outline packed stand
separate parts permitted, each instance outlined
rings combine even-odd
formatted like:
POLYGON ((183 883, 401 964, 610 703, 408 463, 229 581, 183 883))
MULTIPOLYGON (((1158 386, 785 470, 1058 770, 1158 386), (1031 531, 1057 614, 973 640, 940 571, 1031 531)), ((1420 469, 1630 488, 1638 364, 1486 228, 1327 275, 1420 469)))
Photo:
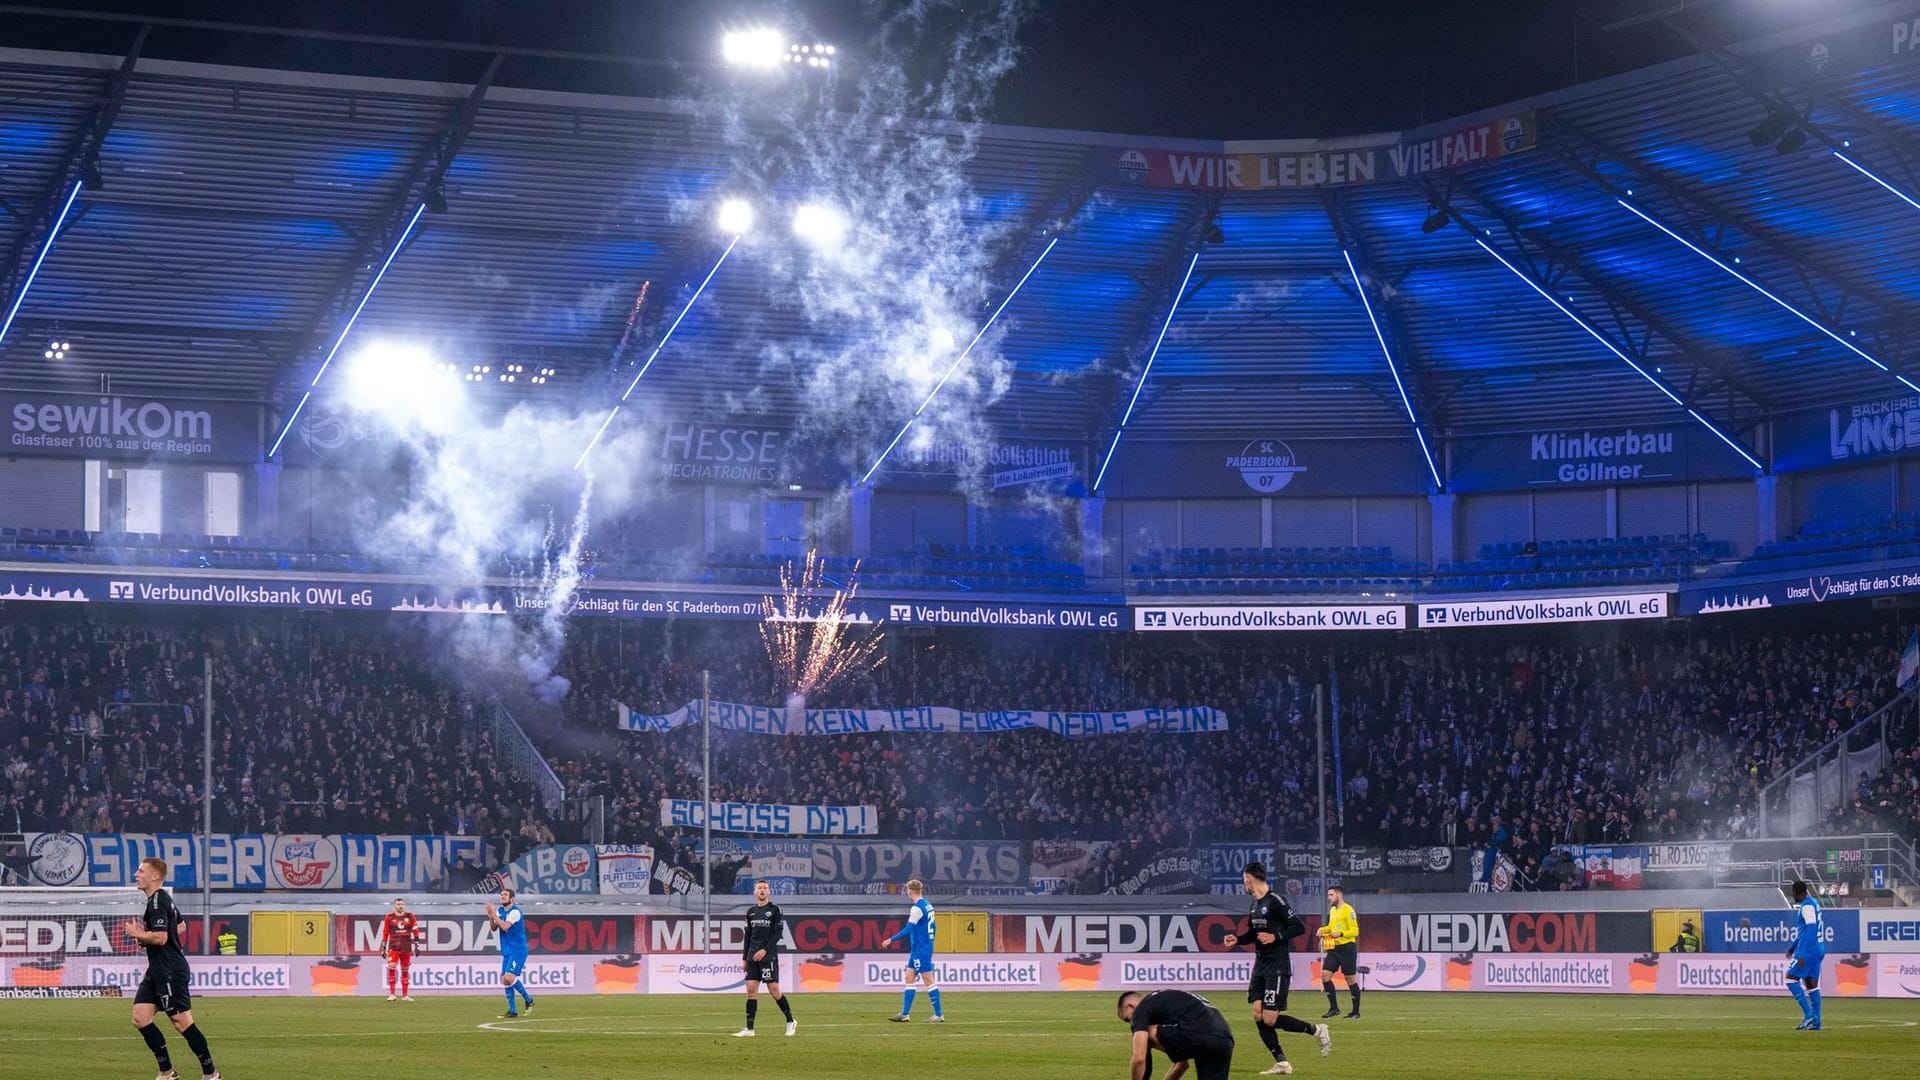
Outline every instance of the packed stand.
POLYGON ((0 624, 0 832, 198 832, 202 821, 202 657, 210 650, 215 659, 214 829, 234 833, 473 834, 513 847, 536 806, 530 792, 499 769, 471 702, 448 693, 423 666, 400 659, 392 626, 373 619, 292 618, 213 622, 188 629, 174 625, 15 618, 0 624))
MULTIPOLYGON (((1693 639, 1682 629, 1634 628, 1514 647, 1511 636, 1426 639, 1390 649, 1293 648, 1257 640, 1057 639, 1005 633, 900 639, 874 674, 809 702, 824 707, 941 705, 973 710, 1016 708, 1094 710, 1211 705, 1229 714, 1229 732, 1064 738, 1042 731, 966 734, 873 734, 783 737, 715 731, 714 798, 728 801, 875 805, 883 835, 907 837, 1136 839, 1149 833, 1170 845, 1250 838, 1311 840, 1317 827, 1313 684, 1335 685, 1341 723, 1336 839, 1353 845, 1497 847, 1534 879, 1548 874, 1554 845, 1752 836, 1757 792, 1777 774, 1892 697, 1895 660, 1890 628, 1772 635, 1693 639)), ((715 699, 761 705, 784 700, 751 628, 709 626, 578 638, 568 664, 576 686, 567 708, 575 741, 550 748, 571 791, 609 798, 609 831, 625 839, 655 839, 660 799, 699 797, 699 730, 646 734, 612 732, 615 699, 641 712, 666 713, 698 696, 700 668, 712 671, 715 699)))

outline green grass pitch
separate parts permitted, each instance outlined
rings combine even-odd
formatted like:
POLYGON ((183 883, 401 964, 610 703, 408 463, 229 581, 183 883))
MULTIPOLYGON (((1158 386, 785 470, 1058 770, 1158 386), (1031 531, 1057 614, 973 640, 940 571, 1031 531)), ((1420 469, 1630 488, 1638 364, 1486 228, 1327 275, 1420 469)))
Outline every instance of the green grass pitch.
MULTIPOLYGON (((1108 1078, 1125 1076, 1128 1041, 1108 993, 973 993, 948 991, 948 1024, 929 1026, 923 999, 910 1026, 885 1023, 900 1003, 892 994, 793 995, 800 1034, 784 1039, 779 1011, 763 996, 758 1038, 729 1038, 743 1023, 739 997, 546 995, 529 1019, 500 1022, 501 997, 437 997, 410 1005, 358 999, 202 998, 195 1011, 226 1080, 475 1080, 494 1077, 629 1080, 635 1076, 795 1078, 831 1077, 1108 1078)), ((1823 1076, 1920 1076, 1920 1013, 1911 1001, 1829 1001, 1824 1033, 1795 1032, 1800 1013, 1789 997, 1747 998, 1378 993, 1367 998, 1365 1019, 1333 1021, 1334 1053, 1322 1059, 1310 1037, 1288 1037, 1284 1044, 1299 1076, 1332 1078, 1476 1077, 1584 1080, 1823 1076)), ((0 1074, 42 1080, 152 1077, 154 1062, 129 1024, 130 1000, 77 1002, 0 1002, 0 1074)), ((1237 1041, 1234 1076, 1253 1076, 1269 1065, 1238 993, 1212 994, 1234 1025, 1237 1041)), ((176 1070, 191 1080, 199 1070, 177 1034, 167 1030, 176 1070)), ((1320 995, 1295 993, 1295 1008, 1318 1014, 1320 995)))

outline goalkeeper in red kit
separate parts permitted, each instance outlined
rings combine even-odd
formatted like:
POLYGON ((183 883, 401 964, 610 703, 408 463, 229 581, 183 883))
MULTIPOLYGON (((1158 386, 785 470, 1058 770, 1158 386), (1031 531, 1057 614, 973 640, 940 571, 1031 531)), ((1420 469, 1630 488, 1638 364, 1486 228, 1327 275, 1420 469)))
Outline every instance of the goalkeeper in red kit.
POLYGON ((410 970, 411 960, 424 933, 418 924, 416 916, 406 908, 404 899, 396 897, 392 903, 392 909, 383 920, 381 934, 381 949, 387 960, 387 1001, 396 1001, 396 973, 398 977, 398 1000, 413 1002, 410 992, 410 970))

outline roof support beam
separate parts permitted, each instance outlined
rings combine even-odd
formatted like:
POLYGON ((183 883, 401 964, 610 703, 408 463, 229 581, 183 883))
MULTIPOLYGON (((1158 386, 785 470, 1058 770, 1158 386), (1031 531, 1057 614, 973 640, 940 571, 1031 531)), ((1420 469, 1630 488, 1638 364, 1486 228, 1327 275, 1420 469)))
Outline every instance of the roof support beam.
POLYGON ((1361 303, 1394 383, 1399 403, 1404 410, 1428 466, 1436 491, 1445 492, 1446 485, 1417 403, 1421 400, 1417 355, 1402 332, 1392 301, 1383 296, 1376 306, 1365 281, 1379 278, 1366 244, 1356 225, 1350 221, 1337 192, 1329 188, 1322 191, 1323 204, 1340 246, 1356 297, 1361 303))
POLYGON ((267 455, 275 454, 327 371, 372 293, 414 233, 427 210, 445 211, 443 179, 473 126, 480 106, 503 60, 496 53, 466 98, 453 109, 435 138, 416 155, 408 173, 376 217, 374 227, 363 233, 351 260, 341 268, 327 292, 328 302, 313 314, 285 366, 291 369, 326 342, 325 332, 337 328, 309 383, 299 390, 301 397, 284 419, 267 455))
MULTIPOLYGON (((1540 268, 1537 257, 1523 254, 1519 259, 1510 256, 1490 241, 1491 230, 1478 227, 1448 203, 1442 207, 1451 219, 1468 231, 1474 243, 1649 384, 1675 405, 1681 408, 1696 422, 1707 429, 1757 471, 1764 472, 1767 466, 1749 447, 1711 419, 1695 401, 1682 394, 1665 380, 1645 353, 1642 342, 1615 339, 1579 311, 1570 297, 1563 299, 1555 293, 1564 290, 1561 276, 1540 268)), ((1512 236, 1524 252, 1527 243, 1517 232, 1512 236)))
MULTIPOLYGON (((1517 216, 1473 185, 1456 179, 1449 190, 1464 196, 1498 222, 1504 234, 1545 278, 1572 277, 1593 293, 1604 306, 1616 340, 1634 343, 1638 354, 1657 366, 1668 367, 1680 362, 1688 366, 1687 393, 1697 403, 1717 402, 1727 411, 1729 422, 1743 423, 1750 414, 1772 412, 1774 402, 1740 376, 1731 357, 1718 356, 1674 330, 1667 321, 1619 289, 1612 281, 1589 265, 1581 255, 1523 228, 1517 216)), ((1429 198, 1437 196, 1431 184, 1427 184, 1429 198)), ((1442 200, 1435 205, 1452 207, 1442 200)))
MULTIPOLYGON (((1141 283, 1142 294, 1136 306, 1127 313, 1126 329, 1112 358, 1093 366, 1085 383, 1090 408, 1087 429, 1090 433, 1103 433, 1119 427, 1128 399, 1131 372, 1144 361, 1159 333, 1162 315, 1184 299, 1179 291, 1192 258, 1206 246, 1208 233, 1216 223, 1221 195, 1210 193, 1192 200, 1179 226, 1178 239, 1143 272, 1133 277, 1141 283)), ((1196 291, 1207 283, 1204 275, 1192 288, 1196 291)), ((1147 394, 1149 403, 1156 395, 1147 394)))
POLYGON ((1912 320, 1895 314, 1895 303, 1875 288, 1805 254, 1712 199, 1568 126, 1562 129, 1588 142, 1588 152, 1561 154, 1572 167, 1611 196, 1619 207, 1783 308, 1839 346, 1913 390, 1920 390, 1900 361, 1900 350, 1912 320), (1784 280, 1763 280, 1745 260, 1754 257, 1784 264, 1791 275, 1784 280))
POLYGON ((0 343, 4 341, 32 284, 86 185, 100 187, 99 153, 123 106, 131 79, 149 33, 143 26, 117 70, 106 80, 101 100, 86 125, 69 142, 62 167, 55 173, 26 214, 21 233, 0 266, 5 276, 5 313, 0 325, 0 343), (37 249, 31 261, 26 256, 37 249))

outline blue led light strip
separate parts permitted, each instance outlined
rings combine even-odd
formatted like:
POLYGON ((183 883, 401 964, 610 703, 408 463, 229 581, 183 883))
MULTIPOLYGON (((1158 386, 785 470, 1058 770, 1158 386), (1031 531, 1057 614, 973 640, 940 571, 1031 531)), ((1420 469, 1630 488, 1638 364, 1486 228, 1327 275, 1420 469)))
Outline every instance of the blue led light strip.
POLYGON ((992 314, 982 325, 974 337, 949 366, 946 372, 909 419, 862 477, 860 483, 867 484, 883 463, 929 406, 937 394, 951 378, 974 348, 996 321, 1059 242, 1057 235, 1047 245, 992 314))
POLYGON ((1863 175, 1916 210, 1920 210, 1920 202, 1908 194, 1838 150, 1831 151, 1834 157, 1863 175))
POLYGON ((583 451, 573 468, 577 470, 581 469, 641 380, 661 354, 677 329, 738 244, 740 237, 737 233, 728 244, 659 340, 647 359, 642 365, 583 451))
POLYGON ((1342 253, 1374 333, 1393 378, 1405 411, 1411 424, 1437 490, 1444 490, 1444 484, 1401 376, 1350 252, 1343 249, 1342 253))
POLYGON ((266 455, 270 458, 276 454, 336 356, 360 315, 427 210, 427 204, 423 201, 418 205, 345 321, 306 390, 288 417, 266 455))
POLYGON ((1557 299, 1530 276, 1505 258, 1499 251, 1476 235, 1473 241, 1486 252, 1588 334, 1676 405, 1682 408, 1697 422, 1711 432, 1757 470, 1764 471, 1764 465, 1738 442, 1682 399, 1663 382, 1613 344, 1609 339, 1578 314, 1557 299))
POLYGON ((1125 428, 1128 424, 1151 372, 1152 367, 1185 293, 1199 257, 1199 252, 1194 252, 1180 286, 1175 293, 1164 322, 1157 336, 1128 405, 1124 413, 1093 484, 1092 491, 1097 494, 1115 454, 1125 428))
POLYGON ((1909 389, 1920 392, 1920 386, 1903 375, 1896 373, 1885 363, 1863 350, 1841 335, 1762 286, 1729 264, 1623 199, 1616 198, 1616 202, 1628 211, 1712 263, 1857 356, 1884 372, 1888 372, 1909 389))
POLYGON ((38 253, 16 293, 3 322, 0 322, 0 343, 4 341, 25 299, 84 185, 81 181, 75 181, 68 196, 54 220, 38 253))

